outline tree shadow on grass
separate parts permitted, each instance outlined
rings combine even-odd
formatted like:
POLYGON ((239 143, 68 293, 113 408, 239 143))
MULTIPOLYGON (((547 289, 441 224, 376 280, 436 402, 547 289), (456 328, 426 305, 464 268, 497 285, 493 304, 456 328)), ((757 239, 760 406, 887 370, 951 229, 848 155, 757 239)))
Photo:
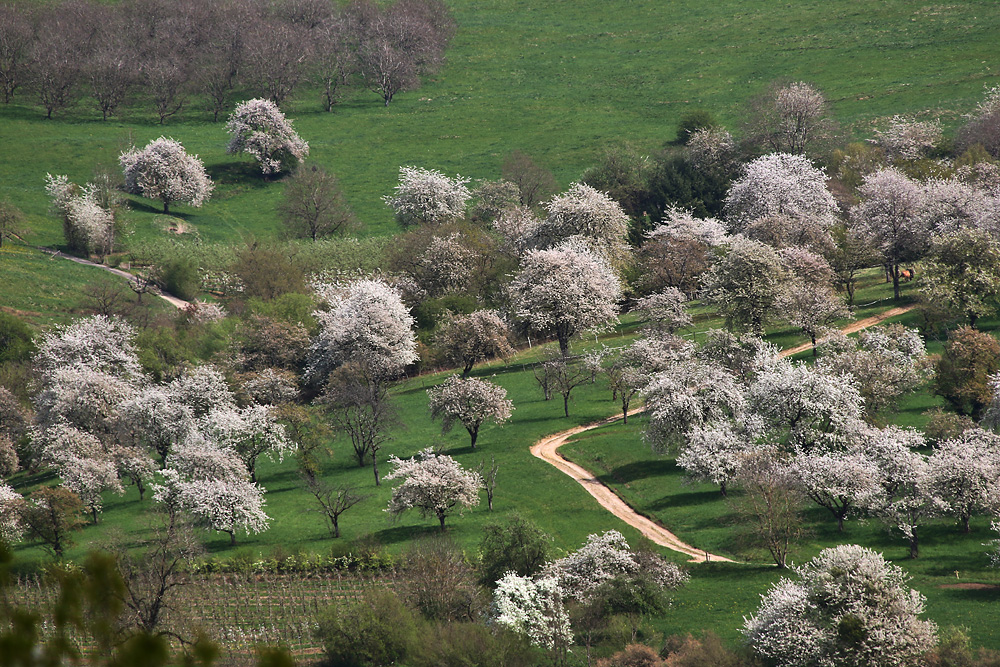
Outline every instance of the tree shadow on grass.
POLYGON ((619 482, 625 484, 640 480, 657 477, 676 476, 684 474, 672 460, 653 459, 635 462, 620 466, 610 471, 611 478, 619 482))
MULTIPOLYGON (((386 545, 400 543, 405 543, 420 538, 438 536, 442 534, 436 522, 432 525, 429 518, 427 525, 415 526, 394 526, 375 532, 374 535, 380 544, 386 545)), ((447 535, 447 520, 446 523, 446 530, 444 534, 447 535)))
MULTIPOLYGON (((652 503, 648 507, 649 510, 654 512, 679 507, 690 507, 715 503, 720 499, 721 495, 719 491, 696 491, 677 493, 662 497, 661 499, 652 503)), ((717 522, 713 520, 711 525, 715 525, 717 522)))
POLYGON ((269 177, 262 174, 257 163, 236 161, 210 164, 206 166, 206 170, 213 182, 219 185, 236 185, 254 188, 263 188, 280 179, 280 175, 276 177, 269 177))

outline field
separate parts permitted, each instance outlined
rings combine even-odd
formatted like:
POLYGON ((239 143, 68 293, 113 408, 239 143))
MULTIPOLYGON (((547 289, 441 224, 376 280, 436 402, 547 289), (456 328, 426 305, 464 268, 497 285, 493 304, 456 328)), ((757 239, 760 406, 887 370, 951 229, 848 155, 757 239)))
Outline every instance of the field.
MULTIPOLYGON (((452 1, 459 28, 445 67, 419 90, 402 94, 385 108, 373 94, 358 90, 330 113, 322 112, 316 92, 303 89, 285 109, 311 147, 310 159, 336 173, 368 236, 389 236, 398 230, 381 198, 393 189, 399 165, 412 164, 477 178, 498 178, 503 155, 520 148, 555 173, 562 187, 577 179, 607 146, 628 141, 644 152, 655 152, 674 138, 676 123, 685 112, 706 108, 727 126, 738 128, 746 101, 776 78, 811 81, 825 92, 848 137, 869 137, 874 120, 895 114, 930 112, 953 128, 997 80, 993 58, 1000 17, 991 1, 927 6, 899 0, 863 5, 847 0, 764 3, 625 0, 532 3, 525 0, 452 1)), ((253 239, 276 241, 281 235, 275 212, 284 184, 259 177, 246 158, 225 155, 226 132, 197 104, 163 127, 138 106, 105 123, 85 104, 50 122, 23 99, 0 110, 0 199, 8 199, 27 214, 26 243, 60 248, 61 224, 49 211, 43 186, 45 173, 65 173, 78 183, 88 179, 98 164, 115 165, 120 149, 166 134, 201 156, 218 188, 203 209, 175 207, 188 232, 176 239, 205 253, 253 239)), ((520 511, 553 536, 560 552, 577 548, 588 534, 615 528, 635 542, 639 534, 604 512, 574 482, 528 454, 528 447, 541 436, 612 415, 616 408, 602 380, 575 390, 568 419, 562 416, 560 401, 544 401, 529 368, 541 353, 536 346, 509 362, 475 369, 504 386, 516 403, 514 420, 502 428, 486 427, 473 451, 462 428, 444 436, 428 416, 425 389, 445 379, 443 374, 411 377, 395 390, 401 425, 383 453, 406 457, 427 446, 439 447, 466 466, 500 464, 495 511, 481 507, 448 519, 448 536, 474 557, 483 525, 520 511)), ((780 576, 761 554, 744 554, 732 540, 732 511, 714 487, 686 484, 672 460, 654 456, 640 438, 642 419, 593 431, 564 447, 564 453, 592 470, 638 510, 656 518, 694 545, 752 562, 693 566, 691 583, 676 595, 674 608, 656 625, 664 634, 711 629, 731 643, 766 588, 780 576)), ((837 533, 822 509, 807 514, 811 533, 793 556, 798 563, 847 538, 877 549, 913 575, 913 585, 928 597, 928 615, 942 624, 967 626, 974 643, 999 650, 1000 574, 988 567, 987 542, 995 537, 984 518, 976 519, 968 537, 944 519, 927 527, 920 561, 906 560, 905 543, 873 522, 850 521, 845 537, 837 533)), ((331 540, 298 478, 293 461, 265 462, 260 467, 272 528, 230 548, 227 535, 206 534, 206 546, 214 557, 258 558, 288 552, 330 553, 373 545, 400 554, 418 537, 437 535, 436 521, 411 514, 391 523, 384 511, 392 485, 373 486, 371 469, 355 467, 345 442, 336 441, 328 477, 371 494, 340 520, 345 538, 331 540)), ((58 260, 17 242, 0 248, 0 306, 39 326, 67 320, 98 270, 58 260)), ((123 497, 108 496, 100 525, 86 527, 69 557, 77 560, 113 526, 135 540, 148 534, 144 511, 150 503, 131 488, 123 497)), ((175 238, 157 205, 132 197, 127 247, 175 238)), ((909 399, 893 421, 920 427, 937 399, 925 391, 909 399)), ((888 286, 873 280, 858 294, 859 318, 887 308, 888 286)), ((25 571, 49 559, 37 545, 23 545, 17 555, 25 571)), ((631 320, 601 339, 607 345, 625 344, 636 332, 631 320)), ((793 330, 776 330, 768 338, 785 348, 803 340, 793 330)), ((722 323, 702 307, 691 337, 722 323)), ((22 493, 52 478, 21 476, 14 481, 22 493)), ((927 341, 931 352, 940 351, 940 341, 927 341)), ((917 314, 900 319, 915 325, 917 314)))

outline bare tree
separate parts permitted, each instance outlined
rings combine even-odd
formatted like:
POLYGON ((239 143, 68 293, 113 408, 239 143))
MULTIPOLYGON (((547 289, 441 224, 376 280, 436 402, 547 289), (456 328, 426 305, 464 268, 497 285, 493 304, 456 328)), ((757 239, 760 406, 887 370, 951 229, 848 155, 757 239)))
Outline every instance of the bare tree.
POLYGON ((28 16, 22 8, 9 5, 0 5, 0 88, 5 104, 10 102, 16 90, 24 83, 33 34, 32 27, 28 16))
POLYGON ((383 382, 374 382, 360 364, 352 362, 343 365, 331 374, 325 393, 321 400, 327 409, 329 417, 339 433, 346 434, 350 441, 359 466, 365 466, 370 455, 377 487, 380 483, 377 463, 377 453, 389 438, 388 428, 396 423, 396 414, 388 394, 387 385, 383 382))
POLYGON ((305 166, 300 165, 287 183, 283 197, 278 209, 287 230, 292 236, 311 238, 314 242, 320 237, 343 233, 353 230, 358 226, 357 220, 347 204, 335 175, 327 172, 321 167, 315 165, 305 166))
POLYGON ((29 60, 29 72, 31 85, 46 113, 46 117, 51 119, 54 113, 70 106, 74 103, 82 75, 80 46, 83 42, 87 24, 78 11, 64 12, 65 6, 51 8, 42 15, 36 28, 36 34, 29 60))
POLYGON ((493 502, 497 476, 500 466, 495 460, 495 456, 491 455, 491 463, 490 468, 486 471, 484 459, 477 468, 477 471, 483 479, 483 487, 486 492, 489 512, 493 510, 493 502))
POLYGON ((558 187, 554 176, 552 172, 536 164, 531 156, 519 150, 515 150, 504 158, 501 170, 503 180, 515 183, 519 189, 522 206, 533 207, 549 197, 558 187))
POLYGON ((0 200, 0 247, 2 247, 4 240, 15 237, 22 232, 20 227, 24 220, 24 215, 19 209, 6 200, 0 200))
POLYGON ((835 126, 830 118, 826 101, 821 92, 808 83, 796 82, 784 85, 775 81, 764 92, 752 100, 747 114, 746 135, 752 143, 770 151, 798 154, 813 152, 822 147, 834 134, 835 126))
POLYGON ((578 358, 567 358, 559 356, 544 363, 546 373, 553 389, 557 393, 561 394, 564 400, 564 415, 569 418, 569 411, 568 406, 572 391, 580 385, 591 382, 593 376, 591 369, 578 358))
POLYGON ((308 64, 308 77, 323 90, 324 109, 329 112, 340 101, 343 88, 347 87, 358 72, 357 51, 357 32, 348 12, 343 12, 338 15, 329 17, 312 31, 312 39, 311 58, 308 64))
POLYGON ((91 88, 91 95, 95 100, 104 120, 115 113, 124 103, 137 82, 139 75, 137 64, 139 54, 128 42, 124 24, 118 12, 113 9, 105 9, 98 14, 99 25, 93 37, 85 47, 87 57, 84 63, 84 69, 91 88))
POLYGON ((803 533, 801 510, 803 501, 803 494, 794 483, 787 464, 770 452, 755 452, 744 458, 736 480, 743 492, 731 501, 745 528, 744 538, 748 544, 765 548, 771 554, 778 568, 787 568, 787 557, 794 543, 803 533))
POLYGON ((318 505, 318 511, 322 514, 328 525, 332 538, 340 538, 339 520, 340 516, 352 507, 369 497, 355 493, 351 487, 342 485, 336 487, 329 484, 324 480, 315 476, 303 474, 302 477, 306 485, 307 490, 312 494, 318 505))
POLYGON ((250 30, 245 43, 246 70, 248 83, 258 96, 267 98, 279 105, 289 96, 303 76, 305 65, 308 61, 309 40, 305 30, 274 18, 270 18, 256 23, 250 30))

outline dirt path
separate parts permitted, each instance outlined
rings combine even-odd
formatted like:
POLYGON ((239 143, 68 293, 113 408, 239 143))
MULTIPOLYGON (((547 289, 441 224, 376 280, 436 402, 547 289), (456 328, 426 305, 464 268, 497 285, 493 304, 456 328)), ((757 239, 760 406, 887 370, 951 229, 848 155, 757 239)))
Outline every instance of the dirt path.
MULTIPOLYGON (((96 263, 82 258, 64 254, 60 251, 49 248, 38 246, 31 246, 37 249, 50 254, 53 258, 57 257, 66 259, 82 265, 90 266, 102 269, 117 276, 130 280, 135 276, 123 270, 96 263)), ((166 301, 176 308, 183 309, 190 305, 190 302, 181 299, 159 290, 155 290, 154 294, 166 301)))
MULTIPOLYGON (((618 421, 622 417, 616 416, 598 422, 573 428, 545 437, 534 444, 530 450, 534 456, 554 466, 580 483, 598 502, 602 506, 613 514, 638 530, 647 538, 658 544, 691 557, 690 562, 718 561, 734 562, 724 557, 715 555, 686 544, 670 531, 646 517, 639 514, 612 491, 582 467, 563 458, 557 451, 569 438, 583 432, 618 421)), ((645 409, 641 407, 630 411, 631 415, 645 409)))
MULTIPOLYGON (((659 524, 637 512, 584 468, 565 459, 557 450, 573 436, 621 420, 619 415, 600 421, 559 432, 539 440, 529 449, 532 455, 552 465, 578 482, 597 500, 600 505, 625 522, 640 531, 645 537, 662 546, 689 556, 692 562, 718 561, 725 562, 735 562, 727 558, 698 549, 682 541, 674 534, 659 524)), ((846 335, 879 324, 887 319, 911 311, 915 305, 890 309, 878 315, 855 321, 842 330, 846 335)), ((786 357, 811 348, 810 342, 780 352, 780 357, 786 357)), ((644 411, 644 406, 630 410, 629 415, 644 411)))
MULTIPOLYGON (((914 309, 917 305, 912 305, 892 308, 874 316, 855 321, 840 330, 847 336, 848 335, 876 325, 890 318, 904 314, 914 309)), ((786 357, 811 349, 812 345, 810 341, 792 348, 787 349, 782 351, 779 356, 786 357)))

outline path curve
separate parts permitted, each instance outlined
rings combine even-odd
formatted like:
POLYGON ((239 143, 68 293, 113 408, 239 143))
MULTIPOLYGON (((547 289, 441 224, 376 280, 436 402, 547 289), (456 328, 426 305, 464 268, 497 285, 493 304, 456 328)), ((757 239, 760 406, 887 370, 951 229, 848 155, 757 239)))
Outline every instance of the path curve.
MULTIPOLYGON (((613 514, 638 530, 651 541, 670 549, 690 556, 690 562, 701 562, 712 561, 735 562, 730 559, 703 551, 685 543, 667 529, 637 512, 584 468, 565 459, 557 450, 570 438, 580 433, 619 421, 622 416, 614 416, 597 422, 572 428, 543 438, 534 444, 530 450, 533 455, 557 468, 577 481, 597 500, 599 504, 613 514)), ((644 406, 630 411, 630 415, 643 411, 644 406)))
MULTIPOLYGON (((890 318, 907 313, 916 308, 916 304, 913 305, 896 307, 889 309, 877 315, 855 321, 840 330, 843 334, 848 335, 879 324, 884 321, 890 318)), ((800 345, 782 351, 778 356, 785 357, 794 355, 812 348, 811 342, 807 342, 800 345)))
MULTIPOLYGON (((575 480, 606 509, 629 525, 637 529, 646 537, 657 544, 689 556, 691 562, 706 562, 710 561, 735 562, 730 559, 701 550, 682 541, 673 533, 647 517, 637 512, 586 469, 564 458, 558 451, 572 436, 622 420, 621 416, 616 415, 603 420, 565 430, 543 438, 531 446, 530 451, 532 455, 552 465, 575 480)), ((892 308, 877 315, 856 321, 840 330, 845 334, 850 334, 881 323, 887 319, 909 312, 915 305, 892 308)), ((779 356, 786 357, 811 348, 810 342, 780 352, 779 356)), ((646 410, 643 406, 629 410, 629 416, 646 410)))
MULTIPOLYGON (((115 275, 126 278, 128 280, 132 280, 135 276, 123 270, 111 267, 78 257, 65 254, 60 251, 40 246, 31 246, 39 250, 47 253, 54 257, 60 257, 82 265, 90 266, 102 269, 115 275)), ((153 293, 169 303, 177 309, 183 309, 189 306, 190 302, 174 296, 157 289, 153 293)))

